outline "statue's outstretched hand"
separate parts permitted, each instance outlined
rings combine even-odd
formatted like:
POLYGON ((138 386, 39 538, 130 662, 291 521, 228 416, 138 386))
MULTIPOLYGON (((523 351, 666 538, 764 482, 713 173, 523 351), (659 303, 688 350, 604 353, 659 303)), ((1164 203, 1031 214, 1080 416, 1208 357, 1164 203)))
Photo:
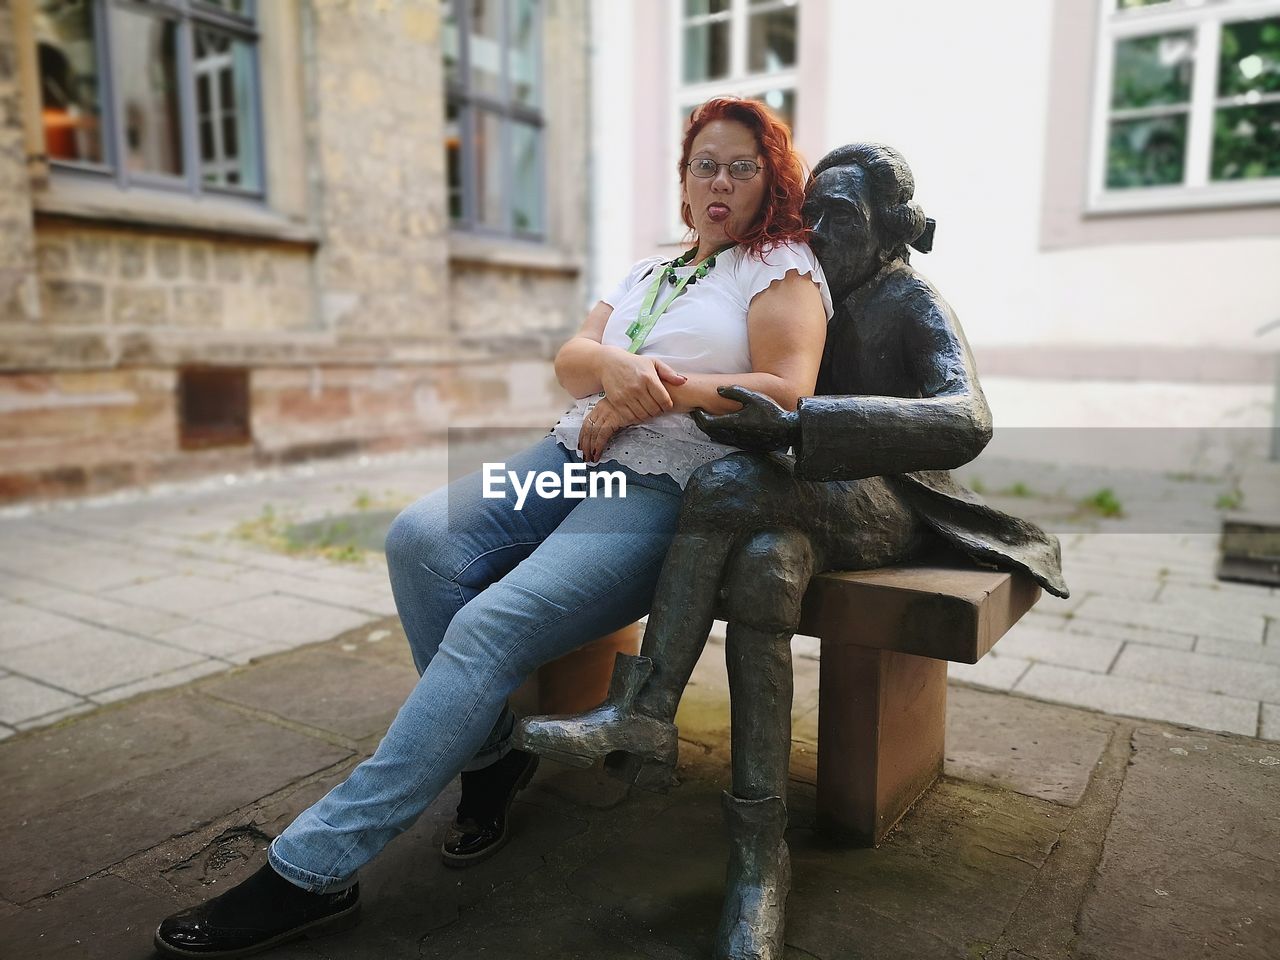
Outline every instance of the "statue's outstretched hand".
POLYGON ((713 440, 745 449, 763 452, 777 450, 791 445, 798 439, 799 425, 799 413, 787 411, 767 396, 740 386, 735 385, 716 388, 719 395, 743 404, 742 410, 716 415, 708 414, 701 409, 695 409, 690 413, 698 427, 713 440))

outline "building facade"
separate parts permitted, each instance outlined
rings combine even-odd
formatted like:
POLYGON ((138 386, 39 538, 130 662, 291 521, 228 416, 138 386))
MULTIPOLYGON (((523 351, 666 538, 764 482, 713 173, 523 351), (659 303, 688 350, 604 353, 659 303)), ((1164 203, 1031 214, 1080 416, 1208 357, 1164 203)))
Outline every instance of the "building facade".
POLYGON ((585 0, 89 0, 7 0, 0 16, 0 501, 100 491, 153 479, 441 441, 450 426, 550 424, 564 401, 548 360, 581 321, 587 283, 588 8, 585 0))
MULTIPOLYGON (((916 198, 938 223, 934 253, 913 260, 955 307, 972 344, 998 427, 1246 427, 1254 447, 1265 442, 1280 349, 1280 332, 1257 333, 1280 314, 1280 5, 1274 0, 996 0, 978 5, 925 0, 879 3, 818 0, 621 0, 594 23, 596 87, 611 90, 609 103, 598 97, 593 127, 597 151, 613 158, 594 188, 608 196, 618 183, 635 183, 632 203, 598 204, 596 235, 624 241, 599 247, 598 288, 644 254, 678 250, 682 229, 676 218, 676 147, 689 106, 720 92, 759 97, 791 121, 797 143, 811 165, 834 146, 858 140, 887 142, 907 156, 916 177, 916 198)), ((1117 456, 1116 450, 1088 442, 1080 455, 1117 456)))

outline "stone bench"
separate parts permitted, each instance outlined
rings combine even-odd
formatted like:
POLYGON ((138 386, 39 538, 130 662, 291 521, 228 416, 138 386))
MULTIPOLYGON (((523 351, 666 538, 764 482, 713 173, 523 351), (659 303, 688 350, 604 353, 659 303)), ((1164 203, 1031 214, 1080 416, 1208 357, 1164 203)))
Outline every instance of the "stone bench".
MULTIPOLYGON (((831 834, 859 846, 876 846, 943 770, 947 662, 976 663, 1038 599, 1041 589, 1030 577, 988 570, 913 566, 854 572, 830 572, 814 577, 804 599, 799 634, 821 638, 817 799, 819 824, 831 834)), ((638 653, 641 627, 636 623, 542 667, 516 696, 518 713, 580 713, 604 700, 616 652, 638 653)))
POLYGON ((805 596, 799 633, 821 638, 817 796, 818 823, 829 832, 858 846, 876 846, 943 770, 947 662, 976 663, 1037 601, 1041 588, 1028 576, 988 570, 920 566, 822 574, 814 578, 805 596))

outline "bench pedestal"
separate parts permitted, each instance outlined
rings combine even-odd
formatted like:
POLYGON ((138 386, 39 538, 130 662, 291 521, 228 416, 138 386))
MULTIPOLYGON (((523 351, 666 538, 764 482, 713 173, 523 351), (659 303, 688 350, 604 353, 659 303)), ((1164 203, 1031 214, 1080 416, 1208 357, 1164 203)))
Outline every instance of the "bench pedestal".
POLYGON ((987 570, 932 567, 902 567, 856 572, 829 572, 814 578, 805 596, 799 633, 821 638, 817 797, 819 822, 837 838, 861 846, 876 846, 943 770, 947 661, 976 663, 1037 600, 1041 590, 1029 576, 987 570))
POLYGON ((946 662, 912 655, 840 644, 824 644, 821 655, 817 787, 817 823, 833 836, 859 846, 875 846, 943 770, 947 669, 946 662))

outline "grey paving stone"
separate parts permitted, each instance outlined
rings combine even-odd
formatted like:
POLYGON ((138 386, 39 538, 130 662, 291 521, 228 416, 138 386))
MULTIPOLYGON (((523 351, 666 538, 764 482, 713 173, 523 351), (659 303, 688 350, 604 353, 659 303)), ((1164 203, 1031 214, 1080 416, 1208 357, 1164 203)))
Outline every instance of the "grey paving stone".
POLYGON ((275 594, 240 601, 202 614, 200 620, 277 643, 301 644, 331 639, 341 633, 374 619, 371 613, 350 610, 307 599, 275 594))
POLYGON ((90 700, 84 700, 73 705, 50 713, 37 716, 15 723, 16 728, 20 731, 24 731, 42 728, 58 723, 65 719, 95 710, 99 706, 90 700))
POLYGON ((1050 701, 1083 707, 1113 714, 1168 721, 1211 730, 1221 730, 1253 736, 1257 732, 1257 701, 1161 685, 1131 678, 1096 674, 1048 664, 1034 664, 1016 685, 1015 692, 1050 701))
MULTIPOLYGON (((1155 576, 1143 577, 1108 572, 1092 565, 1081 570, 1074 569, 1069 571, 1068 585, 1073 595, 1096 594, 1124 599, 1147 601, 1154 599, 1161 586, 1161 582, 1155 576)), ((1042 603, 1048 603, 1050 598, 1046 598, 1042 603)))
POLYGON ((0 846, 7 854, 0 862, 0 897, 19 904, 81 880, 129 856, 207 823, 351 755, 340 747, 258 720, 199 696, 172 694, 142 699, 60 727, 7 741, 0 748, 6 776, 0 779, 0 809, 7 811, 0 827, 0 846))
POLYGON ((1168 686, 1182 687, 1246 699, 1280 702, 1280 666, 1257 662, 1237 661, 1200 653, 1165 650, 1139 645, 1128 645, 1122 652, 1112 672, 1116 676, 1124 676, 1168 686))
POLYGON ((21 576, 4 570, 0 570, 0 597, 15 601, 30 601, 58 590, 55 585, 21 576))
POLYGON ((1074 618, 1064 624, 1065 633, 1101 638, 1107 638, 1129 643, 1139 643, 1181 650, 1189 650, 1193 648, 1197 639, 1188 633, 1174 633, 1142 627, 1133 627, 1101 620, 1078 619, 1074 618))
POLYGON ((948 679, 992 689, 1011 690, 1030 665, 1031 661, 1015 656, 1003 656, 994 649, 975 664, 948 663, 948 679))
POLYGON ((21 676, 10 674, 0 678, 0 721, 13 725, 31 718, 53 713, 83 702, 82 698, 73 694, 21 676))
POLYGON ((96 692, 89 697, 95 704, 105 704, 117 702, 142 693, 179 686, 209 675, 225 672, 228 668, 228 664, 220 660, 201 660, 195 663, 140 680, 96 692))
POLYGON ((1162 631, 1237 640, 1261 640, 1265 626, 1262 615, 1234 609, 1226 602, 1213 605, 1165 602, 1147 603, 1124 601, 1106 597, 1089 597, 1076 612, 1076 619, 1082 621, 1089 620, 1143 627, 1162 631))
POLYGON ((108 595, 109 599, 135 605, 163 610, 192 617, 200 612, 236 603, 267 592, 267 589, 258 589, 253 586, 200 576, 174 575, 111 591, 108 595))
POLYGON ((78 632, 46 643, 0 652, 0 665, 75 693, 86 695, 189 665, 203 659, 200 655, 109 630, 81 624, 78 632))
POLYGON ((1250 661, 1280 666, 1280 646, 1267 645, 1249 642, 1237 642, 1208 637, 1202 637, 1195 640, 1194 651, 1201 654, 1226 658, 1231 660, 1250 661))
POLYGON ((153 634, 176 627, 186 622, 182 617, 160 610, 135 606, 109 599, 103 596, 59 590, 42 596, 31 604, 51 612, 117 630, 144 635, 153 634))
POLYGON ((1244 611, 1280 620, 1280 597, 1273 596, 1271 590, 1265 587, 1256 587, 1253 591, 1222 589, 1214 580, 1202 585, 1194 586, 1189 584, 1171 583, 1165 585, 1159 597, 1160 602, 1181 605, 1206 605, 1210 610, 1244 611))
POLYGON ((1053 663, 1101 673, 1107 672, 1123 644, 1120 640, 1065 632, 1060 630, 1048 630, 1019 622, 999 641, 995 649, 1000 657, 1013 656, 1032 661, 1053 663))
POLYGON ((249 649, 260 649, 265 645, 260 637, 252 636, 205 623, 189 623, 174 629, 166 630, 156 634, 156 639, 168 645, 174 646, 207 656, 229 659, 249 649))
POLYGON ((202 689, 210 696, 280 716, 293 722, 339 734, 355 741, 383 734, 417 680, 416 672, 334 652, 330 649, 309 651, 263 664, 207 683, 202 689))
POLYGON ((0 724, 0 740, 6 739, 14 735, 17 731, 12 727, 5 724, 0 724))
POLYGON ((1115 723, 1091 713, 954 686, 948 692, 945 774, 1014 791, 1022 794, 1070 806, 1078 804, 1088 786, 1093 770, 1115 729, 1115 723))
POLYGON ((1260 726, 1259 737, 1268 740, 1280 740, 1280 704, 1262 703, 1260 714, 1260 726))
MULTIPOLYGON (((373 603, 373 595, 369 585, 356 586, 343 582, 336 582, 303 575, 297 576, 277 571, 266 572, 249 570, 242 572, 231 578, 231 582, 240 584, 246 588, 246 593, 276 593, 318 600, 336 606, 341 606, 364 611, 370 610, 373 603)), ((389 598, 390 589, 388 584, 385 592, 389 598)))
POLYGON ((0 651, 8 650, 49 641, 83 629, 85 624, 81 621, 39 608, 17 603, 8 603, 0 611, 0 651))
POLYGON ((174 905, 120 878, 108 875, 92 879, 71 888, 58 896, 35 901, 13 914, 0 919, 0 955, 27 960, 118 960, 123 957, 140 957, 149 955, 152 936, 159 920, 175 909, 174 905))
POLYGON ((1280 931, 1280 899, 1274 894, 1280 873, 1280 821, 1275 814, 1276 789, 1263 786, 1266 776, 1280 783, 1280 766, 1261 767, 1259 761, 1275 757, 1275 746, 1205 734, 1180 735, 1143 727, 1133 734, 1133 755, 1110 827, 1095 881, 1088 891, 1079 921, 1078 955, 1156 960, 1194 956, 1273 960, 1280 931))
POLYGON ((143 562, 129 562, 112 555, 88 555, 82 552, 68 550, 18 569, 7 567, 11 572, 46 582, 53 586, 85 592, 105 591, 167 576, 172 572, 161 565, 143 562))

